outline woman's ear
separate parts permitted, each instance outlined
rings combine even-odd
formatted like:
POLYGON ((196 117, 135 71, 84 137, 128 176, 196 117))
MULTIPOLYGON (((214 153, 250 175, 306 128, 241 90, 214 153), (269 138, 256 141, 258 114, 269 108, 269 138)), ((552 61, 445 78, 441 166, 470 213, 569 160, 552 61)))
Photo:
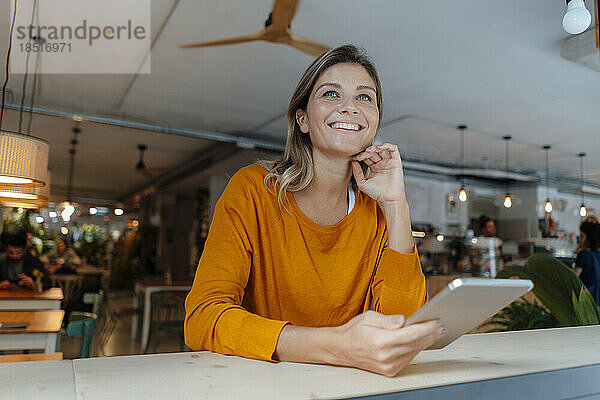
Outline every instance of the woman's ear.
POLYGON ((307 122, 307 116, 305 111, 301 109, 297 109, 299 110, 296 110, 296 121, 298 124, 300 128, 303 133, 308 133, 309 131, 308 125, 307 122))

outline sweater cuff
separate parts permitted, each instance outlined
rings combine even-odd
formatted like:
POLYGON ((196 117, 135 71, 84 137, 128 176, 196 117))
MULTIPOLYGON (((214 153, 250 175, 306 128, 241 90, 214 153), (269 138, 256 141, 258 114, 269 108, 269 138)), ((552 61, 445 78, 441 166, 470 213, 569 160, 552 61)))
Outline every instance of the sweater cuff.
POLYGON ((401 290, 411 290, 422 285, 424 280, 424 275, 423 275, 418 253, 416 246, 411 254, 405 254, 389 248, 384 251, 383 260, 385 267, 385 273, 384 284, 392 289, 401 290))
POLYGON ((248 312, 242 309, 230 309, 225 312, 217 322, 217 332, 225 336, 219 339, 218 342, 223 343, 229 343, 232 345, 229 350, 230 353, 238 356, 266 361, 278 362, 273 356, 275 352, 280 333, 284 326, 291 322, 270 319, 248 312))

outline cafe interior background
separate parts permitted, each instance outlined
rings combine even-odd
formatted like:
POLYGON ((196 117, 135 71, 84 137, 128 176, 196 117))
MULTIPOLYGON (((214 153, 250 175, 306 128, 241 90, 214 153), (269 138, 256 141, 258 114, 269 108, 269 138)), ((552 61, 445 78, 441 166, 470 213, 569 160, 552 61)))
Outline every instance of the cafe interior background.
MULTIPOLYGON (((184 350, 181 340, 182 301, 191 282, 210 224, 212 211, 231 175, 256 159, 276 157, 284 148, 286 135, 286 109, 295 84, 316 55, 285 44, 262 41, 207 47, 184 48, 180 45, 248 35, 263 29, 273 1, 151 1, 151 50, 138 63, 150 62, 150 73, 110 74, 37 73, 45 55, 31 53, 27 73, 10 73, 5 95, 0 154, 1 166, 31 162, 23 152, 9 151, 8 139, 38 146, 31 156, 40 164, 29 173, 44 185, 25 189, 25 196, 15 195, 23 186, 13 186, 0 192, 0 210, 4 232, 24 228, 32 232, 32 243, 39 255, 49 250, 61 239, 67 239, 84 262, 75 284, 61 287, 72 309, 91 312, 93 305, 83 303, 83 294, 103 292, 90 357, 184 350), (169 295, 144 304, 143 289, 153 285, 169 295), (149 318, 145 328, 132 326, 149 318), (159 309, 143 315, 147 306, 159 309), (138 335, 146 328, 146 340, 138 335)), ((392 142, 400 147, 413 228, 430 292, 457 276, 493 277, 504 265, 523 264, 534 253, 547 252, 571 266, 574 260, 582 217, 600 212, 600 149, 598 145, 600 68, 595 17, 587 31, 573 36, 563 29, 564 1, 490 2, 467 0, 460 2, 363 2, 302 0, 290 26, 293 33, 330 48, 350 42, 365 48, 379 69, 383 85, 384 115, 376 143, 392 142), (481 237, 479 222, 483 215, 495 220, 503 252, 497 253, 498 242, 481 237)), ((8 2, 0 8, 0 53, 5 71, 11 13, 8 2)), ((59 348, 66 358, 79 357, 82 338, 66 335, 69 320, 65 318, 59 348)), ((585 5, 595 16, 595 3, 588 0, 585 5)))

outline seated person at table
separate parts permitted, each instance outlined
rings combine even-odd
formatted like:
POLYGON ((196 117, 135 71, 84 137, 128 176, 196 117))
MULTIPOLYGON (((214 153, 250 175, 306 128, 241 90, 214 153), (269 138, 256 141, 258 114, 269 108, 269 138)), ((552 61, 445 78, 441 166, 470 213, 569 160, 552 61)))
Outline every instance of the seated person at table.
POLYGON ((580 226, 580 244, 581 250, 578 252, 575 264, 574 271, 580 278, 590 292, 597 305, 600 306, 600 224, 596 222, 589 222, 583 221, 580 226))
MULTIPOLYGON (((6 239, 6 253, 0 255, 0 289, 10 289, 23 288, 34 289, 34 270, 38 269, 39 273, 43 272, 43 264, 39 259, 26 250, 27 244, 26 236, 21 234, 11 234, 6 239)), ((42 285, 44 290, 50 286, 49 282, 45 274, 42 278, 42 285)))
POLYGON ((68 247, 66 240, 61 239, 56 243, 56 247, 48 251, 39 258, 44 264, 44 268, 49 271, 56 274, 75 274, 76 272, 75 268, 79 267, 82 263, 81 259, 75 252, 75 251, 68 247))
POLYGON ((317 363, 356 367, 389 376, 395 375, 421 351, 439 339, 445 333, 439 320, 404 326, 404 321, 427 301, 425 282, 413 240, 404 184, 402 164, 398 147, 392 144, 372 145, 382 116, 382 91, 375 67, 366 55, 353 46, 345 45, 328 51, 311 64, 296 88, 287 111, 288 134, 285 152, 280 159, 244 167, 232 177, 216 205, 209 233, 186 304, 185 339, 191 350, 205 350, 263 360, 317 363))

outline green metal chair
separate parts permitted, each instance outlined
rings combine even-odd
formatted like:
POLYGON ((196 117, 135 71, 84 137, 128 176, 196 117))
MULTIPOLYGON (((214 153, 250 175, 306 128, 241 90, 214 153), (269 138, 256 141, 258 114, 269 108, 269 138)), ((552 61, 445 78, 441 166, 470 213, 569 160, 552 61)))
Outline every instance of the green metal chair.
POLYGON ((166 332, 177 333, 180 340, 180 347, 181 351, 186 351, 185 346, 183 332, 183 325, 184 315, 183 304, 177 301, 167 292, 155 292, 151 294, 151 311, 150 334, 143 353, 148 353, 149 344, 152 340, 153 346, 153 353, 156 353, 158 347, 160 342, 160 336, 161 332, 166 332))
POLYGON ((97 314, 78 311, 72 311, 65 333, 68 337, 82 337, 82 341, 80 353, 80 358, 87 358, 90 356, 94 333, 97 321, 97 314))
POLYGON ((94 341, 95 333, 98 322, 98 317, 101 310, 101 305, 103 297, 103 292, 102 290, 97 293, 85 293, 83 297, 83 303, 88 304, 92 304, 92 311, 91 313, 80 311, 72 311, 69 316, 69 321, 66 328, 62 333, 70 337, 82 337, 82 342, 80 354, 80 358, 85 358, 94 356, 94 341))

